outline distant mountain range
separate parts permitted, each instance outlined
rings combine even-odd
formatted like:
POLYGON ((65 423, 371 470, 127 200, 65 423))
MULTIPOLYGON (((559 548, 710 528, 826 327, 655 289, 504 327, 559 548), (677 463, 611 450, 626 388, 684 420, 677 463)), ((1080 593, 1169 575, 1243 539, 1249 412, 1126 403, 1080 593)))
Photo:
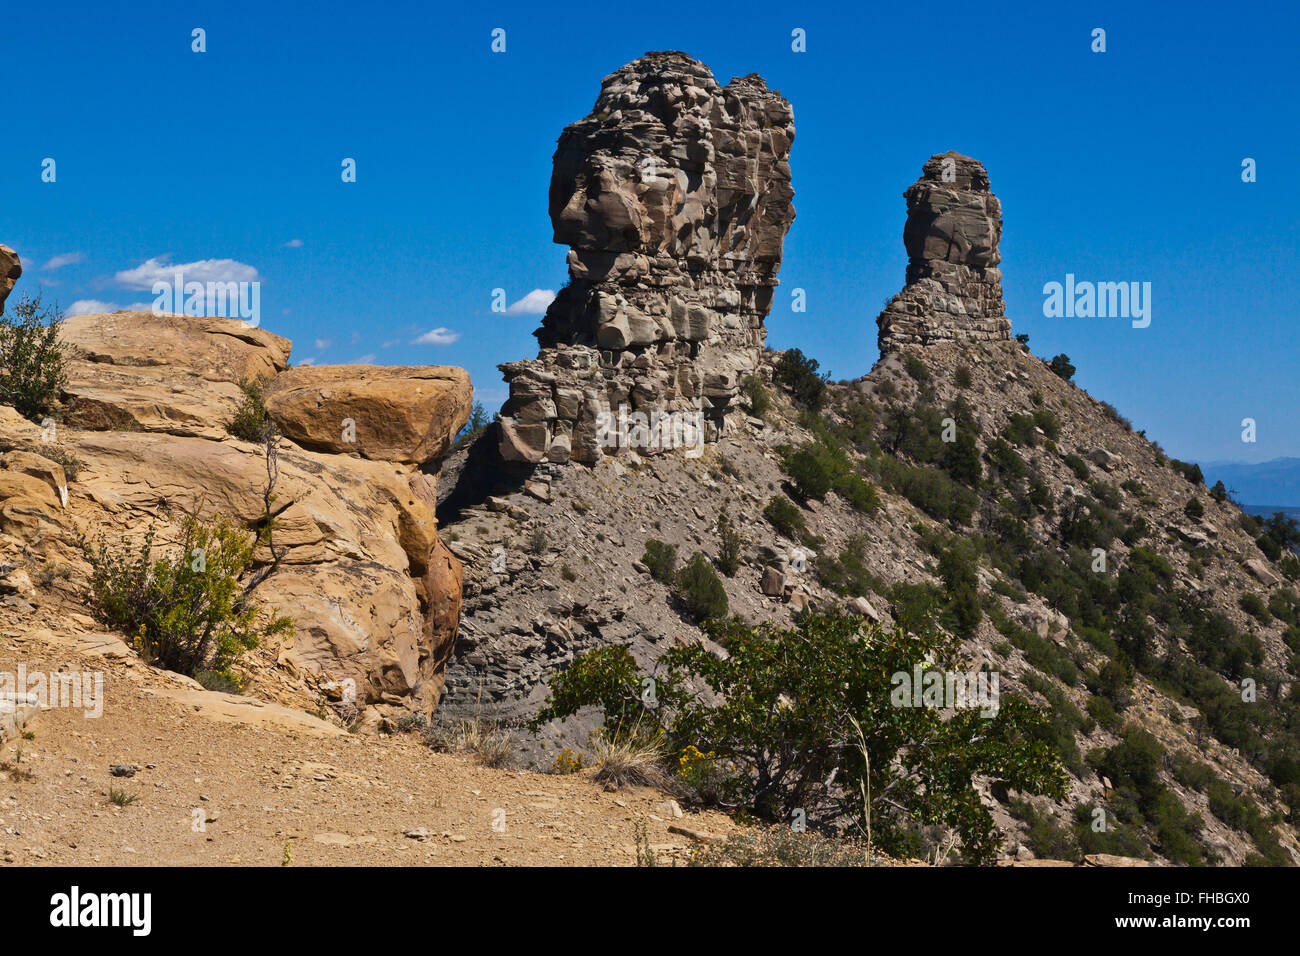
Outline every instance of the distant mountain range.
POLYGON ((1221 480, 1236 500, 1250 506, 1243 509, 1250 513, 1271 513, 1281 510, 1300 517, 1300 458, 1291 457, 1252 464, 1238 462, 1220 461, 1199 463, 1208 486, 1221 480))

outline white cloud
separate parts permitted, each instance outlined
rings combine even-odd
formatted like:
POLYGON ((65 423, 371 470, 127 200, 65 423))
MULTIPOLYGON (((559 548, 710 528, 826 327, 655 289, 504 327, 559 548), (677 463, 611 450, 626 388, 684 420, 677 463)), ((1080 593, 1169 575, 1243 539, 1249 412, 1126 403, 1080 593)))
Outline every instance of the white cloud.
POLYGON ((507 307, 506 314, 513 315, 525 315, 544 314, 550 304, 556 297, 556 291, 545 289, 534 289, 522 298, 507 307))
POLYGON ((296 365, 301 366, 311 366, 315 364, 316 360, 313 356, 308 358, 297 361, 296 365))
POLYGON ((333 340, 328 338, 318 338, 314 340, 314 347, 317 352, 325 351, 333 345, 333 340))
POLYGON ((78 263, 84 260, 84 254, 80 252, 73 252, 54 256, 41 268, 45 271, 53 271, 64 267, 70 265, 78 263))
POLYGON ((118 304, 98 300, 89 299, 75 301, 65 310, 65 314, 69 316, 88 314, 110 313, 118 311, 122 308, 118 304))
POLYGON ((439 327, 421 335, 414 340, 412 344, 442 346, 452 344, 461 338, 461 333, 445 328, 439 327))
POLYGON ((285 243, 285 247, 290 248, 301 248, 304 244, 303 240, 295 238, 285 243))
POLYGON ((376 357, 373 353, 369 353, 351 360, 343 364, 356 365, 368 365, 374 363, 376 357))
POLYGON ((183 272, 185 281, 210 282, 250 282, 260 280, 256 267, 230 259, 209 259, 186 263, 173 264, 169 262, 170 254, 149 259, 133 269, 117 272, 114 278, 116 282, 129 288, 152 290, 155 281, 171 283, 176 272, 183 272))

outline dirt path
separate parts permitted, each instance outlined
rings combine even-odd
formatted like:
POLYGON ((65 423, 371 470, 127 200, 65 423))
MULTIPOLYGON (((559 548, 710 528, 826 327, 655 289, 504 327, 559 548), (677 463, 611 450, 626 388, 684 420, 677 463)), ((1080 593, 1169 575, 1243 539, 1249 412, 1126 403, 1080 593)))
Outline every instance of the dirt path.
POLYGON ((628 865, 635 861, 635 822, 646 821, 651 846, 664 857, 687 855, 693 841, 667 831, 670 823, 718 835, 737 829, 725 815, 709 813, 674 819, 663 795, 645 788, 608 793, 583 773, 565 776, 487 769, 466 756, 435 754, 410 735, 387 738, 350 736, 308 714, 201 690, 133 660, 97 657, 90 642, 39 631, 0 637, 0 673, 95 672, 105 675, 102 716, 63 706, 43 711, 28 726, 31 737, 9 739, 0 752, 0 861, 5 865, 282 865, 288 847, 293 865, 628 865), (125 807, 109 802, 110 787, 139 798, 125 807), (114 777, 112 765, 135 766, 134 777, 114 777))

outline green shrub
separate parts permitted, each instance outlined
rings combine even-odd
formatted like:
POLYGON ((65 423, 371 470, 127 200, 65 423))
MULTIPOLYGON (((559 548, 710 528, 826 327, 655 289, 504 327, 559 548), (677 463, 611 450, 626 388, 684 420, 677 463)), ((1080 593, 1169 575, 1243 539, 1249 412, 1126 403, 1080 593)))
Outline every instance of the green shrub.
POLYGON ((805 501, 811 499, 822 500, 831 489, 833 481, 832 471, 821 448, 813 445, 808 445, 795 450, 786 455, 783 460, 783 467, 790 478, 797 495, 805 501))
POLYGON ((1238 603, 1241 609, 1265 624, 1271 621, 1272 617, 1264 601, 1256 594, 1252 592, 1245 592, 1240 597, 1238 603))
POLYGON ((1066 381, 1070 381, 1075 373, 1076 367, 1071 363, 1068 355, 1062 353, 1053 357, 1049 365, 1051 371, 1066 381))
POLYGON ((957 388, 964 389, 971 387, 972 383, 972 372, 970 367, 966 365, 956 367, 954 374, 954 384, 957 388))
POLYGON ((1204 515, 1204 507, 1198 498, 1192 497, 1186 504, 1183 509, 1185 515, 1195 520, 1201 519, 1204 515))
POLYGON ((591 704, 604 707, 606 727, 649 726, 662 733, 675 753, 702 753, 727 770, 719 785, 721 802, 764 820, 788 822, 794 810, 802 810, 811 828, 852 822, 865 829, 868 792, 872 837, 885 852, 913 852, 922 829, 939 826, 959 838, 964 860, 985 863, 995 857, 1000 841, 995 823, 974 789, 973 779, 990 775, 1021 793, 1064 797, 1066 777, 1048 745, 1034 739, 1046 716, 1018 696, 1004 694, 993 717, 962 707, 945 719, 940 708, 895 705, 898 686, 893 677, 926 660, 940 668, 956 668, 958 641, 940 634, 885 633, 856 619, 808 614, 789 631, 767 624, 751 627, 735 620, 708 626, 709 634, 729 652, 724 660, 700 644, 678 645, 665 652, 653 677, 658 707, 640 703, 643 678, 624 647, 582 654, 569 669, 551 678, 551 697, 537 720, 566 717, 591 704), (706 686, 709 695, 687 693, 686 686, 706 686), (838 788, 824 786, 835 768, 838 788))
POLYGON ((676 593, 691 617, 698 623, 724 617, 728 611, 728 602, 724 587, 712 565, 704 555, 697 552, 676 574, 676 593))
POLYGON ((1185 462, 1171 458, 1169 461, 1170 466, 1192 484, 1203 484, 1204 480, 1200 465, 1185 462))
POLYGON ((44 306, 39 295, 34 299, 25 294, 16 304, 12 304, 7 313, 0 315, 0 402, 11 405, 26 418, 38 423, 57 410, 60 391, 65 381, 64 360, 65 348, 59 339, 63 315, 57 308, 44 306))
POLYGON ((919 383, 927 383, 932 379, 929 370, 921 359, 917 355, 909 354, 905 357, 904 364, 905 370, 909 376, 919 383))
POLYGON ((1210 490, 1210 495, 1216 501, 1222 503, 1228 499, 1228 491, 1223 482, 1219 479, 1210 490))
POLYGON ((763 512, 764 516, 777 532, 786 537, 794 539, 799 537, 805 529, 805 525, 802 513, 799 508, 784 496, 773 496, 765 507, 763 512))
POLYGON ((1088 701, 1086 707, 1088 714, 1104 729, 1111 732, 1116 731, 1122 723, 1122 719, 1116 712, 1112 703, 1108 698, 1099 696, 1091 696, 1088 701))
POLYGON ((480 402, 475 401, 472 406, 470 415, 464 426, 460 429, 450 447, 451 452, 457 451, 473 443, 486 429, 491 422, 491 418, 484 407, 480 402))
POLYGON ((944 469, 952 479, 969 487, 977 487, 982 473, 982 464, 978 447, 972 430, 968 428, 959 428, 953 442, 948 443, 942 463, 944 469))
POLYGON ((671 584, 675 574, 677 556, 675 547, 655 539, 651 539, 646 542, 646 547, 641 560, 646 565, 654 579, 664 584, 671 584))
POLYGON ((220 514, 207 521, 187 514, 181 523, 178 552, 172 557, 152 557, 154 534, 152 529, 138 548, 110 548, 101 537, 95 545, 83 541, 83 550, 92 568, 91 583, 93 607, 100 620, 134 640, 143 657, 158 666, 192 676, 205 672, 233 678, 231 669, 246 650, 256 647, 266 637, 293 629, 290 618, 265 614, 252 605, 239 578, 252 567, 255 538, 220 514))
POLYGON ((1037 427, 1033 414, 1019 413, 1011 416, 1002 434, 1006 439, 1014 444, 1032 447, 1037 445, 1038 439, 1037 427))
POLYGON ((744 540, 734 527, 724 508, 718 521, 719 549, 718 567, 727 577, 734 577, 739 568, 741 552, 744 544, 744 540))
POLYGON ((819 410, 824 403, 827 376, 818 374, 819 364, 816 360, 805 357, 799 349, 795 348, 785 351, 774 367, 774 378, 777 383, 785 387, 798 403, 813 410, 819 410))
POLYGON ((261 382, 248 379, 241 379, 238 384, 244 398, 228 428, 229 433, 236 438, 251 442, 263 442, 274 429, 274 425, 265 406, 263 388, 261 382))
POLYGON ((759 418, 764 418, 771 409, 771 399, 761 379, 756 375, 751 374, 744 379, 741 386, 741 391, 750 404, 751 413, 759 418))
POLYGON ((1073 473, 1078 480, 1087 481, 1090 475, 1090 470, 1087 464, 1081 457, 1076 454, 1071 453, 1066 455, 1063 460, 1073 473))
POLYGON ((1046 437, 1054 441, 1060 437, 1060 424, 1054 413, 1046 408, 1036 408, 1032 413, 1034 424, 1043 431, 1046 437))

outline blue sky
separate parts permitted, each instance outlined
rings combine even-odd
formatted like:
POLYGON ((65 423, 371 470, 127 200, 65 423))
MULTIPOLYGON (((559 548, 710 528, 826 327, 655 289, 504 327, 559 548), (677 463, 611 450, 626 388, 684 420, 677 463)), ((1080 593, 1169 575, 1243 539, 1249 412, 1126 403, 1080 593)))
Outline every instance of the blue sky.
POLYGON ((1066 12, 1042 3, 809 4, 650 6, 642 4, 473 4, 446 11, 427 3, 48 3, 7 5, 0 76, 9 92, 0 162, 0 240, 20 251, 27 269, 19 291, 40 285, 64 307, 89 300, 124 307, 153 297, 128 281, 156 265, 231 260, 261 281, 262 326, 294 339, 294 361, 464 365, 490 411, 505 397, 496 363, 535 355, 537 314, 492 314, 492 289, 505 288, 509 303, 563 285, 565 248, 552 243, 546 202, 552 152, 561 128, 590 111, 602 77, 648 50, 681 49, 710 65, 720 82, 756 71, 793 103, 797 133, 791 161, 797 209, 769 327, 769 345, 802 348, 840 379, 863 375, 877 359, 875 316, 904 280, 903 192, 931 154, 955 148, 984 162, 1004 207, 1003 270, 1009 317, 1039 355, 1070 354, 1083 387, 1112 403, 1178 458, 1258 461, 1300 453, 1300 380, 1296 363, 1300 292, 1300 18, 1295 4, 1087 3, 1066 12), (1044 318, 1042 286, 1072 273, 1081 280, 1151 282, 1152 325, 1134 330, 1126 319, 1044 318), (791 313, 790 290, 806 289, 808 312, 791 313), (341 182, 342 158, 357 159, 357 183, 341 182), (191 53, 192 28, 206 29, 207 53, 191 53), (1244 417, 1257 420, 1257 443, 1240 441, 1244 417), (1243 158, 1256 159, 1258 182, 1241 182, 1243 158), (807 53, 791 52, 791 30, 806 30, 807 53), (1106 29, 1107 52, 1091 53, 1093 28, 1106 29), (506 53, 491 52, 491 30, 506 29, 506 53), (40 181, 44 158, 57 160, 57 182, 40 181))

